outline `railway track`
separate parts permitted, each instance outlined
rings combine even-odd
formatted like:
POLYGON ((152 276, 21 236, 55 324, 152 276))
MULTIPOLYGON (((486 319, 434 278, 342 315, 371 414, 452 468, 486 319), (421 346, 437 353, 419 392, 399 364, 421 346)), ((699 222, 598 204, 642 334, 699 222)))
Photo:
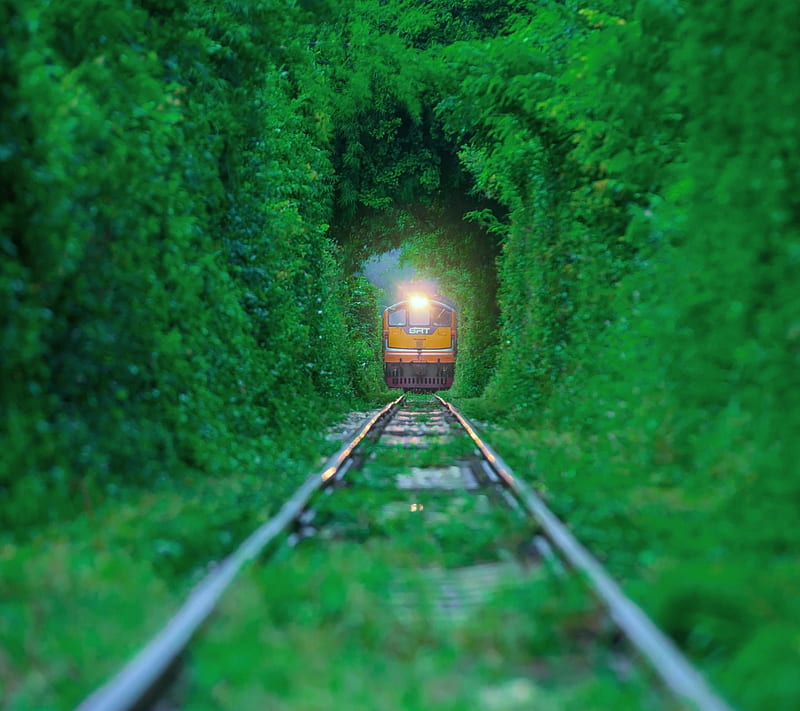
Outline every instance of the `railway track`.
MULTIPOLYGON (((272 563, 251 576, 270 584, 270 570, 282 581, 305 569, 296 600, 283 598, 282 606, 306 605, 306 617, 325 611, 312 632, 322 640, 332 620, 359 628, 370 615, 383 620, 360 647, 368 647, 379 637, 378 648, 409 645, 427 649, 431 637, 454 640, 476 658, 479 649, 510 650, 495 639, 520 636, 519 620, 541 627, 539 619, 525 615, 525 595, 533 595, 530 605, 540 611, 548 606, 547 596, 571 595, 575 585, 591 590, 591 604, 564 610, 571 620, 557 624, 561 644, 569 648, 566 665, 584 677, 600 672, 620 682, 646 679, 647 708, 694 708, 709 711, 730 709, 675 647, 631 600, 535 494, 478 435, 474 426, 441 397, 401 397, 368 418, 316 475, 311 476, 281 509, 208 574, 164 628, 124 668, 77 707, 81 711, 120 711, 203 706, 175 695, 175 684, 192 641, 213 635, 215 624, 198 634, 236 578, 256 560, 271 556, 272 563), (331 606, 323 586, 338 590, 342 599, 331 606), (343 578, 360 576, 356 587, 342 588, 343 578), (410 630, 419 636, 417 643, 409 642, 410 630), (503 618, 506 603, 516 610, 503 618)), ((559 677, 551 668, 534 670, 523 660, 505 682, 498 682, 498 671, 472 661, 491 681, 474 682, 480 707, 510 709, 538 698, 519 670, 523 669, 551 687, 559 677)), ((242 704, 223 680, 197 693, 221 696, 216 707, 242 704)), ((303 648, 309 644, 296 637, 278 643, 278 650, 303 648)), ((277 619, 299 621, 284 609, 270 608, 277 619)), ((223 617, 236 617, 238 607, 223 604, 223 617)), ((529 639, 512 654, 532 646, 529 639)), ((270 689, 261 689, 263 699, 270 699, 270 689)), ((321 708, 339 704, 330 700, 321 708)))

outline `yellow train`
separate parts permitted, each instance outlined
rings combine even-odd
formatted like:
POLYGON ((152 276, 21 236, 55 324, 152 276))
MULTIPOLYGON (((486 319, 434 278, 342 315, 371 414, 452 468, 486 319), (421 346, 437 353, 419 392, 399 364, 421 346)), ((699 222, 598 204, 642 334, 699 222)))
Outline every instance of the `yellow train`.
POLYGON ((457 343, 457 314, 454 308, 444 303, 422 296, 413 296, 390 306, 383 311, 383 354, 385 381, 389 387, 407 390, 444 390, 451 386, 454 378, 457 343))

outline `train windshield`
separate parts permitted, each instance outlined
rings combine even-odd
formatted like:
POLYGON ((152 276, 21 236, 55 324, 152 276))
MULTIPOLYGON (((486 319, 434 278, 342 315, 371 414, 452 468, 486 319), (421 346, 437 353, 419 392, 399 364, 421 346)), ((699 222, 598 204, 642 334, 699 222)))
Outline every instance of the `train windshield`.
POLYGON ((406 309, 400 308, 389 312, 388 317, 388 326, 406 326, 406 309))
POLYGON ((448 327, 452 325, 452 310, 445 308, 433 308, 433 325, 439 327, 448 327))
POLYGON ((430 311, 427 307, 423 309, 412 309, 410 312, 410 317, 409 322, 411 326, 430 326, 430 311))

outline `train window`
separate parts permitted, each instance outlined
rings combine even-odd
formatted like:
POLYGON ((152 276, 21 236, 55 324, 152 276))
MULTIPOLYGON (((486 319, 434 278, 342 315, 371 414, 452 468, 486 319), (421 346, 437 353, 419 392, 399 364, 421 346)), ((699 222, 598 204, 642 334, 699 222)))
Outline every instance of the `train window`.
POLYGON ((389 312, 388 317, 388 322, 389 326, 406 326, 406 309, 397 309, 389 312))
POLYGON ((415 326, 430 326, 430 310, 426 308, 423 310, 412 309, 410 313, 410 325, 415 326))
POLYGON ((449 309, 443 308, 441 309, 434 309, 433 324, 434 326, 443 327, 448 327, 452 325, 452 313, 449 309))

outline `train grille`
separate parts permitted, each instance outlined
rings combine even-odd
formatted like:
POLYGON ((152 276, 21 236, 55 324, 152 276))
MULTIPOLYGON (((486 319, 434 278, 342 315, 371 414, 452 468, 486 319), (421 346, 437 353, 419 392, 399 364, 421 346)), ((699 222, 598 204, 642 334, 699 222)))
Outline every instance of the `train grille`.
POLYGON ((391 386, 402 387, 406 386, 411 387, 424 385, 433 386, 440 385, 442 386, 447 385, 452 382, 452 378, 442 377, 430 377, 415 376, 411 377, 390 377, 391 386))

